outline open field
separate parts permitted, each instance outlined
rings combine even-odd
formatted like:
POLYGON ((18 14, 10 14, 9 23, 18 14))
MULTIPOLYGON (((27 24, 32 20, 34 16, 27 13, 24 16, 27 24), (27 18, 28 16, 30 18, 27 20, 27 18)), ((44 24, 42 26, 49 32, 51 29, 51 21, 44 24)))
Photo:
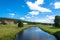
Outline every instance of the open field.
MULTIPOLYGON (((24 25, 24 27, 20 28, 19 29, 17 25, 9 26, 11 25, 0 25, 0 40, 14 40, 15 37, 18 32, 22 31, 30 26, 32 25, 24 25)), ((55 32, 60 31, 60 28, 55 28, 49 25, 44 25, 38 24, 35 26, 39 26, 41 28, 45 31, 49 32, 50 34, 54 34, 55 32)))

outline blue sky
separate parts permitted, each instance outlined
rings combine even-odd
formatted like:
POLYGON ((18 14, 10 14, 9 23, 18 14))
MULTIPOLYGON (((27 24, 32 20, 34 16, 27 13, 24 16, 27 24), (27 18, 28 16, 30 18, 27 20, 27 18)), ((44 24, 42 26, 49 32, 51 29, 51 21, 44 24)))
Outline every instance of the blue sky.
POLYGON ((25 20, 30 21, 34 22, 32 21, 36 22, 49 23, 54 23, 55 16, 58 15, 60 16, 60 0, 0 0, 0 17, 13 18, 25 20))

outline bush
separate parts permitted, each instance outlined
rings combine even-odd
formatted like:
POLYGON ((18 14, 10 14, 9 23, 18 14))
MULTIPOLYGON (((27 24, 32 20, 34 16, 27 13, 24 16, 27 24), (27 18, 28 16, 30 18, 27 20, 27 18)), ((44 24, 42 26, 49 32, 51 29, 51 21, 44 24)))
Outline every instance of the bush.
POLYGON ((23 24, 20 20, 18 23, 18 27, 23 27, 23 24))

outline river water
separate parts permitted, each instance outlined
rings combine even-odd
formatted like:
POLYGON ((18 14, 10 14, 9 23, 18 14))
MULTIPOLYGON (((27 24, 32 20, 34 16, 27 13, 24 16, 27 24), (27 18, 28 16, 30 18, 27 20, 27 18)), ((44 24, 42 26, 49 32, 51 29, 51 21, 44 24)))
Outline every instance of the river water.
POLYGON ((38 27, 31 27, 27 29, 26 29, 21 33, 16 35, 16 36, 15 40, 56 40, 56 39, 53 35, 49 34, 46 32, 45 32, 38 27))

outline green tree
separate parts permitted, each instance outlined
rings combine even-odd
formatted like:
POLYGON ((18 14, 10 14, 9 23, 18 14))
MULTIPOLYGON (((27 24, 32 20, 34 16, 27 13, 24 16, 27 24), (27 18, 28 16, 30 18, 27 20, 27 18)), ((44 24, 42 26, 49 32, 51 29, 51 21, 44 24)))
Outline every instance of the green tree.
POLYGON ((18 23, 18 27, 23 27, 23 25, 22 21, 19 21, 18 23))
POLYGON ((60 27, 60 16, 55 16, 54 25, 56 27, 60 27))

